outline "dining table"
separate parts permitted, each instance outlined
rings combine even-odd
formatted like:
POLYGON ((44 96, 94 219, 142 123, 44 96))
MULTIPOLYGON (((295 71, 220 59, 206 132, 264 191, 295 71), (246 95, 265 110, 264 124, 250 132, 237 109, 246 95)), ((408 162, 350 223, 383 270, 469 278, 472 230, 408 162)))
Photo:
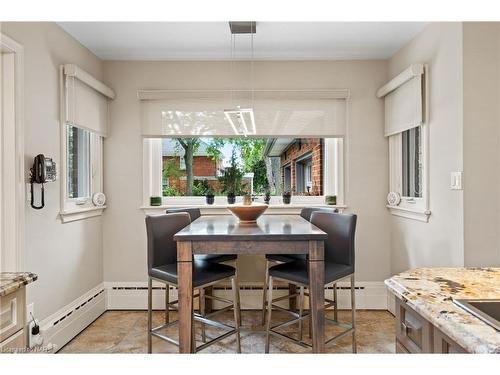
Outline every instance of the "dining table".
POLYGON ((326 233, 298 215, 262 215, 254 224, 239 223, 238 219, 232 215, 222 215, 202 216, 175 234, 174 239, 177 245, 178 280, 179 340, 179 353, 194 353, 192 338, 193 324, 193 303, 192 270, 193 255, 199 254, 306 254, 309 272, 309 290, 312 336, 312 348, 314 353, 324 353, 325 343, 324 331, 325 321, 324 294, 324 241, 327 237, 326 233))

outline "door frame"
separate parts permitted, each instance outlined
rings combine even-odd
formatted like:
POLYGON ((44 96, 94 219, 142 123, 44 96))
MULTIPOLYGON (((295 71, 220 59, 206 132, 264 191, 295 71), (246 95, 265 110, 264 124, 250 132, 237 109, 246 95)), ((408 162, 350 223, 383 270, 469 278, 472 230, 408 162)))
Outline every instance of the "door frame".
POLYGON ((0 239, 2 248, 14 252, 13 258, 15 258, 14 272, 24 271, 26 262, 25 255, 25 172, 24 149, 24 47, 13 39, 0 32, 0 53, 13 54, 14 84, 14 121, 3 122, 3 114, 0 119, 1 127, 0 140, 2 144, 0 148, 0 161, 7 172, 15 177, 14 181, 5 181, 0 191, 0 222, 2 234, 0 239), (15 151, 14 159, 10 162, 5 161, 5 144, 15 151), (8 228, 7 238, 4 234, 5 219, 15 223, 8 228), (15 136, 5 141, 3 135, 6 130, 15 136), (16 204, 5 207, 4 204, 7 200, 16 204))

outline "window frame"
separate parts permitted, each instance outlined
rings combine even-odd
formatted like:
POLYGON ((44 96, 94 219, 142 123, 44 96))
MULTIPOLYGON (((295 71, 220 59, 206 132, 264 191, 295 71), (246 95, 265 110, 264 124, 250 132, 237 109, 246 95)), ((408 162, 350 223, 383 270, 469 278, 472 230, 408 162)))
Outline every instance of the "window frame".
POLYGON ((61 137, 62 143, 61 171, 59 175, 61 176, 61 210, 60 215, 63 223, 101 215, 106 206, 98 207, 93 204, 92 198, 95 193, 103 191, 103 148, 104 138, 94 132, 89 131, 90 139, 89 156, 89 196, 80 198, 70 198, 68 195, 68 170, 67 159, 68 155, 67 140, 67 134, 68 124, 64 123, 62 127, 62 133, 61 137))
MULTIPOLYGON (((141 208, 145 209, 158 208, 164 208, 170 206, 183 205, 208 208, 212 207, 216 208, 222 206, 226 206, 227 202, 225 197, 215 197, 215 202, 214 206, 207 206, 205 202, 205 197, 200 196, 162 197, 162 154, 161 138, 143 138, 143 203, 141 208), (161 196, 163 201, 161 206, 150 206, 150 196, 161 196)), ((300 196, 296 195, 292 196, 292 205, 325 205, 325 195, 337 195, 337 204, 331 207, 345 208, 344 191, 345 172, 344 157, 345 138, 338 137, 334 138, 329 138, 325 137, 324 147, 323 172, 325 177, 323 180, 324 185, 323 190, 324 194, 320 196, 300 196), (334 175, 336 177, 329 180, 326 176, 334 175)), ((282 204, 282 200, 281 196, 271 196, 271 205, 276 206, 282 204)), ((236 202, 242 201, 242 197, 238 196, 236 202)), ((259 138, 266 138, 266 135, 259 135, 259 138)), ((310 138, 312 137, 296 136, 303 138, 310 138)), ((290 205, 282 205, 289 207, 290 205)))
POLYGON ((403 196, 403 157, 402 152, 403 148, 402 141, 403 133, 399 133, 389 136, 389 191, 398 193, 401 199, 399 204, 395 206, 387 205, 387 207, 393 215, 399 216, 424 222, 428 222, 431 213, 429 207, 428 163, 428 125, 425 123, 420 125, 421 159, 422 166, 421 197, 411 197, 403 196))

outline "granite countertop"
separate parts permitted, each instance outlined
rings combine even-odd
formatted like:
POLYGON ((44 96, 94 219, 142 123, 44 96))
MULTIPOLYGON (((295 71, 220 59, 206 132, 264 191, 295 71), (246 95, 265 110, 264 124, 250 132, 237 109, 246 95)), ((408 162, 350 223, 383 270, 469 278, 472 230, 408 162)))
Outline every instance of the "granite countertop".
POLYGON ((476 353, 500 353, 500 333, 482 321, 453 303, 453 299, 467 298, 474 299, 484 298, 489 299, 500 299, 500 268, 420 268, 404 272, 390 278, 384 282, 391 292, 404 301, 436 327, 469 352, 476 353))
POLYGON ((2 272, 0 275, 0 296, 4 296, 9 294, 21 287, 37 280, 38 276, 36 274, 28 272, 2 272))

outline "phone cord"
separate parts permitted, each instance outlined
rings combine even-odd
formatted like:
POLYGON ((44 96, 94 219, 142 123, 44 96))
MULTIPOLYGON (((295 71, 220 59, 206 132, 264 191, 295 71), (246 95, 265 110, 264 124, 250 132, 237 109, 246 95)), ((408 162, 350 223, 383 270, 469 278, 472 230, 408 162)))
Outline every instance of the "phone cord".
POLYGON ((44 185, 42 182, 41 187, 41 204, 40 206, 36 206, 34 203, 33 183, 34 182, 31 182, 30 197, 31 195, 31 207, 35 209, 42 209, 44 206, 44 185))

